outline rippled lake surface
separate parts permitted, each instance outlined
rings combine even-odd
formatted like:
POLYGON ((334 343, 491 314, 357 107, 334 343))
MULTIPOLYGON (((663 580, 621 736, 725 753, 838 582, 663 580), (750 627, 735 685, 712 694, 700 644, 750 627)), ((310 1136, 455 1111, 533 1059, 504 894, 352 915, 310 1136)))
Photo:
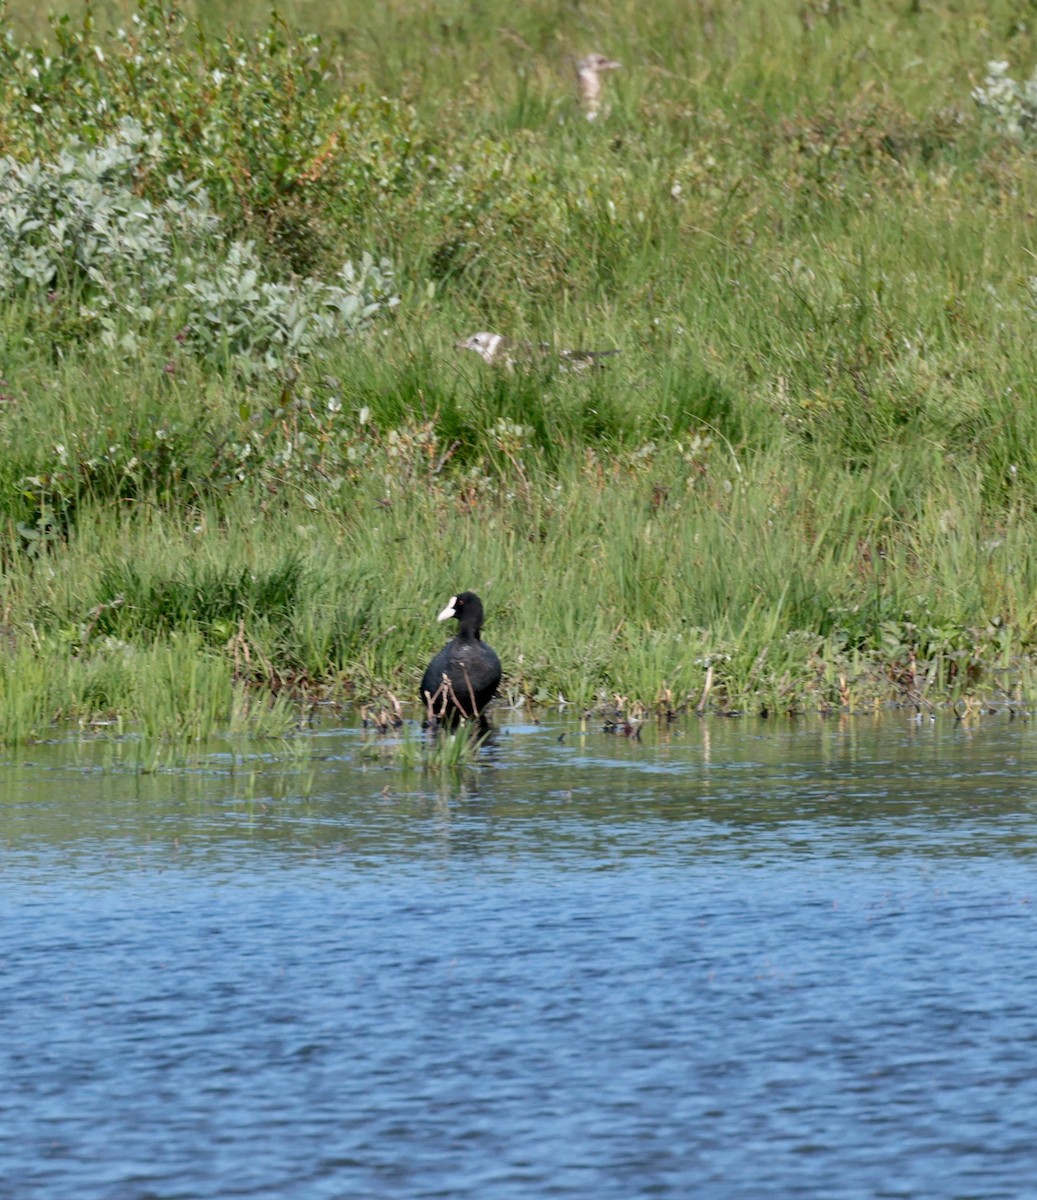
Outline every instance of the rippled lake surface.
POLYGON ((976 726, 891 717, 791 724, 695 719, 629 740, 563 722, 505 724, 474 770, 430 776, 365 756, 385 753, 357 728, 328 729, 284 746, 221 746, 141 774, 131 745, 94 742, 38 746, 0 758, 0 1196, 21 1200, 432 1197, 465 1198, 800 1197, 1024 1197, 1037 1188, 1037 725, 986 717, 976 726))

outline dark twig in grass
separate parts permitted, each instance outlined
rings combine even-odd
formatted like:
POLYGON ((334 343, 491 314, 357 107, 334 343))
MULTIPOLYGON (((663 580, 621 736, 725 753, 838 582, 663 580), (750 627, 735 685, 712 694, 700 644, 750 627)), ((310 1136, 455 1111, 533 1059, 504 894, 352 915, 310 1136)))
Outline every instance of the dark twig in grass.
POLYGON ((113 610, 123 605, 125 601, 124 595, 119 594, 109 603, 100 603, 90 610, 89 615, 91 619, 84 629, 81 638, 80 646, 85 646, 88 641, 93 630, 102 614, 106 611, 113 610))
POLYGON ((460 664, 466 682, 471 708, 466 709, 447 675, 443 675, 439 688, 434 693, 424 692, 429 723, 438 723, 453 707, 465 719, 471 719, 479 715, 473 687, 466 666, 460 664))
POLYGON ((711 660, 707 666, 706 675, 703 690, 698 703, 695 709, 696 715, 701 715, 704 713, 713 684, 714 674, 714 665, 711 660))
POLYGON ((477 705, 472 685, 466 665, 462 662, 461 667, 468 690, 469 696, 471 703, 471 713, 466 715, 476 716, 477 710, 477 705))
POLYGON ((675 716, 673 705, 673 692, 664 680, 655 701, 656 710, 658 715, 666 717, 669 720, 673 720, 675 716))
POLYGON ((234 675, 236 679, 246 682, 253 681, 252 660, 253 650, 264 673, 266 683, 273 691, 281 691, 285 686, 285 679, 255 643, 251 643, 245 635, 244 618, 240 618, 237 631, 227 643, 227 647, 232 651, 234 663, 234 675), (242 672, 241 665, 243 661, 246 669, 242 672))
POLYGON ((455 439, 443 452, 437 460, 431 471, 431 476, 436 477, 441 473, 444 467, 460 445, 460 440, 455 439))
POLYGON ((399 700, 390 692, 385 692, 389 703, 388 707, 384 702, 378 703, 377 708, 369 704, 362 704, 360 708, 361 721, 364 728, 372 724, 379 734, 385 734, 391 729, 399 729, 403 724, 402 710, 399 700))

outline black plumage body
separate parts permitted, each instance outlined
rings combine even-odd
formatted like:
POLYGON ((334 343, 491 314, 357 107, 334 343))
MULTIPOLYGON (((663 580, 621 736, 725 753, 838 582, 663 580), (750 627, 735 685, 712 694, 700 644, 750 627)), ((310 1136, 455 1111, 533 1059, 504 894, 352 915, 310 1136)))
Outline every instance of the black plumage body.
POLYGON ((479 597, 469 591, 455 596, 439 616, 440 621, 455 617, 459 623, 458 634, 436 654, 427 667, 422 680, 420 693, 430 717, 454 725, 462 718, 477 718, 484 724, 483 711, 496 692, 502 676, 500 660, 492 648, 482 641, 483 608, 479 597))

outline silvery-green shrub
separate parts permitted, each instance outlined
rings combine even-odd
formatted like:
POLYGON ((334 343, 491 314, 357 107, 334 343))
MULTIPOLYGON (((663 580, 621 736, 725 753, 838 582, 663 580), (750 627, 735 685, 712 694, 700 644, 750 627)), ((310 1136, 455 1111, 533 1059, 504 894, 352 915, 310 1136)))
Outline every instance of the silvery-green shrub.
POLYGON ((989 115, 1001 132, 1016 137, 1032 137, 1037 127, 1037 69, 1025 82, 1019 83, 1008 75, 1008 62, 995 60, 988 63, 984 86, 975 88, 972 93, 974 99, 983 111, 989 115))
POLYGON ((328 338, 365 329, 377 312, 396 306, 391 265, 365 254, 357 267, 348 261, 332 284, 313 279, 279 282, 272 278, 250 242, 233 242, 225 252, 218 236, 220 226, 203 188, 176 175, 168 179, 161 203, 140 197, 134 187, 141 171, 153 165, 161 154, 161 137, 126 119, 114 134, 95 148, 73 141, 51 162, 20 163, 8 156, 0 159, 0 300, 20 297, 43 307, 59 302, 77 316, 76 336, 92 332, 107 346, 133 353, 141 330, 170 312, 188 311, 183 340, 194 352, 246 368, 251 373, 276 370, 312 353, 328 338))
POLYGON ((43 42, 24 41, 0 26, 0 144, 20 158, 53 159, 73 135, 98 144, 127 116, 158 137, 156 155, 138 181, 138 193, 159 204, 165 178, 176 173, 204 185, 229 239, 262 238, 291 270, 304 275, 335 262, 338 230, 363 225, 388 196, 411 197, 428 179, 433 167, 413 109, 402 101, 343 86, 334 57, 317 35, 296 33, 274 9, 267 25, 214 37, 182 10, 190 7, 171 0, 137 0, 114 29, 95 19, 91 3, 51 20, 50 36, 43 42))
POLYGON ((393 271, 387 259, 377 263, 365 252, 358 268, 348 261, 333 284, 311 279, 286 284, 267 278, 252 243, 233 242, 224 260, 213 270, 186 281, 183 289, 192 302, 186 330, 188 344, 205 354, 230 356, 257 371, 275 371, 290 360, 309 356, 323 343, 337 334, 355 334, 368 326, 377 311, 394 307, 399 299, 392 294, 393 271))
POLYGON ((20 163, 8 156, 0 158, 0 295, 13 296, 33 289, 74 290, 79 297, 104 310, 128 303, 127 286, 141 299, 172 282, 171 220, 184 216, 188 228, 212 228, 204 192, 189 193, 182 186, 166 212, 136 194, 133 186, 142 160, 154 150, 154 138, 146 138, 137 122, 125 120, 114 135, 95 148, 73 142, 52 161, 20 163))

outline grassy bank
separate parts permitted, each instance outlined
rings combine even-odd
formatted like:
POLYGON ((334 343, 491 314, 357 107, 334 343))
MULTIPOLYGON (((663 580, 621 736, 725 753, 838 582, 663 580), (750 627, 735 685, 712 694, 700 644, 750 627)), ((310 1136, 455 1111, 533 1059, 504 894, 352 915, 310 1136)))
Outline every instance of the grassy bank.
POLYGON ((492 3, 485 7, 295 5, 270 24, 262 7, 233 6, 201 28, 156 5, 129 17, 112 6, 47 32, 10 4, 0 92, 0 155, 6 155, 7 275, 0 274, 0 633, 0 741, 38 736, 51 721, 118 717, 152 732, 277 731, 293 720, 287 696, 409 701, 441 633, 432 619, 450 593, 472 587, 483 596, 512 702, 780 713, 1001 694, 1033 704, 1037 472, 1033 269, 1035 153, 1013 92, 973 99, 995 57, 1024 80, 1034 59, 1033 37, 1010 5, 853 5, 603 6, 592 14, 492 3), (484 327, 554 344, 621 348, 602 372, 500 371, 452 349, 456 338, 484 327), (567 57, 600 47, 622 59, 596 122, 582 117, 567 57))

